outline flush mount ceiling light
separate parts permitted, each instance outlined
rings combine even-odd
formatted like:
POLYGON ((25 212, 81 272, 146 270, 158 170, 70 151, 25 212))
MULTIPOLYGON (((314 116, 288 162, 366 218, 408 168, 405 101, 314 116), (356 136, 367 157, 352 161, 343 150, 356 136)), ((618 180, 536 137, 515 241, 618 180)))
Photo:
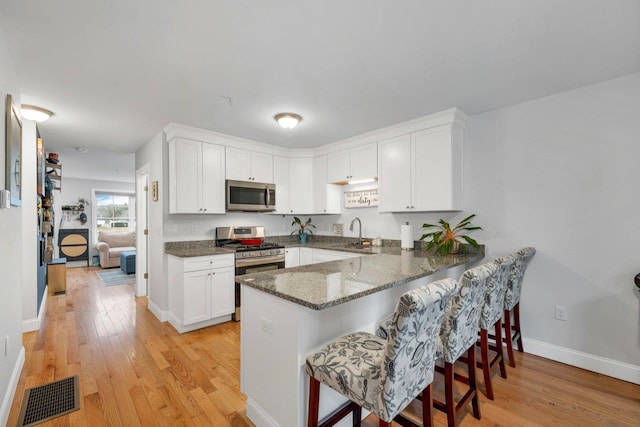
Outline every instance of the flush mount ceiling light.
POLYGON ((49 110, 36 106, 25 104, 21 104, 21 113, 24 118, 28 120, 32 120, 38 122, 43 122, 49 118, 54 114, 49 110))
POLYGON ((302 119, 300 115, 293 113, 280 113, 276 115, 275 114, 274 118, 282 128, 286 129, 291 129, 295 128, 302 119))

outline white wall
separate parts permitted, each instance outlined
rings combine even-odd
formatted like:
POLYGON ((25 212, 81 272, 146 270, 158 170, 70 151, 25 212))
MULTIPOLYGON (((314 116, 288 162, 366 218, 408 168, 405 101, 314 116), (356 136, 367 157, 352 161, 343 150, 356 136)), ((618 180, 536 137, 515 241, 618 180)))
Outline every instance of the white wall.
POLYGON ((468 124, 465 147, 465 207, 478 214, 478 221, 485 229, 481 236, 492 256, 530 245, 538 249, 525 278, 521 307, 523 335, 530 340, 529 351, 585 366, 595 362, 591 355, 636 366, 634 382, 640 382, 640 325, 639 294, 633 283, 634 275, 640 271, 638 172, 640 121, 640 73, 472 117, 468 124), (564 322, 553 319, 555 305, 566 306, 568 320, 564 322))
MULTIPOLYGON (((18 207, 12 207, 8 209, 0 209, 0 263, 2 295, 0 299, 0 425, 5 425, 18 378, 24 359, 24 350, 22 346, 22 300, 22 209, 18 207), (8 340, 7 354, 4 353, 5 340, 8 340)), ((0 94, 3 107, 7 93, 13 94, 15 104, 20 105, 20 93, 16 84, 16 77, 15 70, 4 40, 4 34, 0 27, 0 94)), ((0 124, 0 188, 5 188, 5 125, 4 106, 1 110, 3 114, 0 124)), ((35 237, 31 240, 35 243, 35 237)))
POLYGON ((37 189, 36 185, 37 169, 36 142, 36 122, 28 120, 23 120, 22 161, 22 212, 23 216, 22 221, 22 247, 23 315, 25 331, 34 330, 38 328, 37 280, 38 234, 37 202, 38 196, 36 195, 37 189))
POLYGON ((149 182, 159 181, 158 201, 150 201, 148 205, 148 227, 149 231, 148 238, 148 306, 155 316, 164 321, 168 319, 166 311, 168 308, 166 282, 166 256, 164 252, 163 227, 163 205, 168 205, 168 194, 167 179, 168 173, 165 167, 166 145, 162 131, 135 153, 135 170, 147 166, 149 171, 149 182))

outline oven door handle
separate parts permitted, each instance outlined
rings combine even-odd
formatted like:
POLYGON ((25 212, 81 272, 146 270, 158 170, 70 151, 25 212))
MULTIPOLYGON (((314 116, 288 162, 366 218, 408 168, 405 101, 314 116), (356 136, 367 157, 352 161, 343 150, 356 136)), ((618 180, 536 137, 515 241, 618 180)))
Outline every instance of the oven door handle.
POLYGON ((277 256, 264 257, 249 259, 236 259, 235 266, 238 267, 254 266, 256 265, 269 264, 280 263, 286 261, 282 255, 277 256))
POLYGON ((265 199, 266 203, 265 205, 267 208, 270 204, 270 192, 268 187, 265 187, 265 199))

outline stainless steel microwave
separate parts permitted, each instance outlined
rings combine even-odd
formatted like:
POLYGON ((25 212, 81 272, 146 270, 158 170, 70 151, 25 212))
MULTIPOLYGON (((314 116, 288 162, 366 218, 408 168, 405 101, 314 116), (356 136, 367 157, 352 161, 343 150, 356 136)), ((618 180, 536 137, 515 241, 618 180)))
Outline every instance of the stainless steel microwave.
POLYGON ((275 210, 276 196, 276 188, 275 184, 227 180, 226 183, 226 211, 243 211, 262 212, 275 210))

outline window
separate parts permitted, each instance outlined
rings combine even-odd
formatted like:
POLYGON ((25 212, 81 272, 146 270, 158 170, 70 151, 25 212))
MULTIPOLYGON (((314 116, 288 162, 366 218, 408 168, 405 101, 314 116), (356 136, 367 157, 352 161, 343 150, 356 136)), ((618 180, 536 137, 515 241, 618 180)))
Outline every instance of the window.
POLYGON ((99 231, 116 232, 135 231, 135 194, 100 191, 95 190, 95 221, 94 225, 96 237, 99 231))

